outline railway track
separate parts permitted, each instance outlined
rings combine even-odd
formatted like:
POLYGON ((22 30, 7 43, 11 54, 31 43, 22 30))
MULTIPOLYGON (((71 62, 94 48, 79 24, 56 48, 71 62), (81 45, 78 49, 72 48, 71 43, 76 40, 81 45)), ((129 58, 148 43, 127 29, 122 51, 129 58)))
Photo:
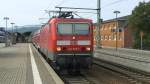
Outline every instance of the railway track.
MULTIPOLYGON (((66 72, 62 73, 64 72, 60 72, 56 70, 53 70, 59 75, 57 76, 61 76, 60 77, 64 82, 66 84, 95 84, 95 83, 86 78, 87 77, 82 74, 69 74, 66 72)), ((47 61, 45 55, 40 52, 39 52, 42 57, 46 60, 49 65, 50 66, 54 68, 50 63, 48 60, 47 61)), ((99 84, 99 83, 98 82, 98 84, 99 84)))
POLYGON ((134 69, 127 67, 125 67, 125 66, 113 63, 98 59, 95 58, 94 60, 94 64, 100 66, 98 67, 102 67, 110 71, 117 73, 126 78, 130 81, 136 84, 150 84, 150 74, 145 72, 134 69))
POLYGON ((94 83, 88 79, 83 75, 79 74, 81 75, 75 75, 77 76, 73 75, 64 75, 62 76, 65 83, 66 84, 96 84, 94 83))
POLYGON ((60 74, 59 73, 60 78, 64 81, 65 84, 150 84, 150 74, 149 74, 139 71, 129 68, 128 68, 124 66, 112 63, 97 59, 94 58, 94 67, 96 64, 96 66, 104 68, 105 69, 99 69, 95 68, 90 70, 89 72, 85 73, 81 74, 83 73, 76 75, 60 74), (112 72, 116 73, 117 75, 115 76, 107 72, 107 71, 112 72), (107 77, 105 76, 106 74, 113 77, 111 78, 113 79, 109 79, 107 75, 107 77), (126 78, 128 81, 132 81, 129 83, 123 83, 126 82, 126 78), (118 79, 120 78, 116 76, 122 76, 122 78, 118 79), (104 73, 101 75, 99 74, 104 73), (103 72, 105 72, 106 70, 106 73, 103 72), (95 76, 92 75, 97 75, 95 76), (104 78, 102 79, 99 78, 104 78), (111 81, 109 82, 106 81, 111 81))

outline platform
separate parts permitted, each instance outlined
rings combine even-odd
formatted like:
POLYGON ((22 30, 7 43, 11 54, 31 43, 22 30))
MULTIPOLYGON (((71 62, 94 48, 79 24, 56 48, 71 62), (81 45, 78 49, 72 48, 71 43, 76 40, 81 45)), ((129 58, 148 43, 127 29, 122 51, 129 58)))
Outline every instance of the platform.
POLYGON ((10 47, 6 47, 0 48, 0 84, 58 84, 54 78, 53 75, 55 72, 50 71, 48 64, 47 66, 44 64, 47 64, 43 62, 44 60, 42 62, 41 58, 35 49, 31 44, 17 44, 10 47))
POLYGON ((0 43, 0 48, 1 48, 5 47, 5 43, 0 43))
POLYGON ((139 50, 131 49, 121 49, 121 48, 116 51, 115 49, 109 48, 105 48, 103 49, 96 49, 95 52, 94 56, 95 58, 110 62, 125 66, 131 68, 132 68, 146 72, 150 73, 150 51, 139 50))

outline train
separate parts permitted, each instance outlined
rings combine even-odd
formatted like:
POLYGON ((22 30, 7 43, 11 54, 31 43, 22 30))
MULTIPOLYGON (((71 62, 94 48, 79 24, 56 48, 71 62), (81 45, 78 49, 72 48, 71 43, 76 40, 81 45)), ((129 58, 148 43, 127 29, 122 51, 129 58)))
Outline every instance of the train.
POLYGON ((1 31, 0 29, 0 43, 4 43, 5 41, 5 31, 1 31))
POLYGON ((41 27, 41 29, 35 32, 32 37, 32 42, 40 52, 41 52, 46 56, 46 60, 50 61, 50 62, 52 65, 53 66, 60 70, 65 69, 69 72, 85 70, 89 69, 92 65, 93 53, 93 25, 92 20, 88 19, 78 18, 67 18, 56 17, 49 19, 49 20, 46 24, 41 27))

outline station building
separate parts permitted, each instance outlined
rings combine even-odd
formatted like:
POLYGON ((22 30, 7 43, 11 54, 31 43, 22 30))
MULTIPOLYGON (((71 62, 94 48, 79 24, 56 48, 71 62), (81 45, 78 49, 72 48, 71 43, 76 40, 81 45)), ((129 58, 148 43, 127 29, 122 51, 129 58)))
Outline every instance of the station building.
MULTIPOLYGON (((131 48, 133 44, 133 36, 131 30, 128 26, 127 17, 129 16, 123 16, 125 17, 121 17, 116 20, 117 19, 112 19, 104 21, 102 23, 100 30, 100 39, 101 37, 100 42, 102 47, 116 47, 116 44, 118 48, 131 48)), ((95 37, 97 36, 95 36, 96 34, 96 26, 94 29, 94 44, 96 39, 95 37)))

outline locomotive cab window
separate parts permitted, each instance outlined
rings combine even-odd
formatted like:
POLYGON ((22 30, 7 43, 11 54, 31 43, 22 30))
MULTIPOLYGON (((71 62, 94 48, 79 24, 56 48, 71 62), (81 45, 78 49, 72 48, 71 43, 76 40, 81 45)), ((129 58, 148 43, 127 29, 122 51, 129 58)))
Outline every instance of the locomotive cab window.
POLYGON ((57 30, 59 34, 72 34, 73 30, 72 24, 64 23, 60 23, 59 25, 58 23, 58 27, 57 30))
POLYGON ((80 23, 79 24, 75 24, 74 29, 75 33, 74 31, 75 34, 80 34, 85 35, 89 33, 89 25, 85 23, 86 24, 80 23))
POLYGON ((89 33, 89 24, 85 23, 74 23, 76 24, 70 23, 59 23, 57 26, 57 32, 60 34, 72 34, 81 35, 85 35, 89 33))

